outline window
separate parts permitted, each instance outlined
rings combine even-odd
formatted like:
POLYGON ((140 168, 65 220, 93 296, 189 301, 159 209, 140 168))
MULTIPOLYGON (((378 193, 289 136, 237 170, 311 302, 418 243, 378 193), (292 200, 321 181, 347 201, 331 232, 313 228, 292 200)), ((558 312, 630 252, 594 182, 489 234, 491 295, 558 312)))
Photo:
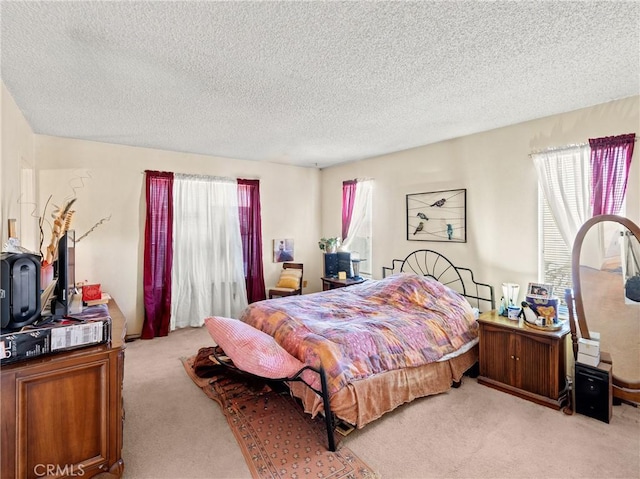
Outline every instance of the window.
POLYGON ((361 259, 360 268, 360 274, 371 276, 373 268, 372 247, 372 200, 373 180, 350 180, 343 182, 343 202, 342 206, 343 230, 343 246, 353 253, 358 253, 361 259))
POLYGON ((349 249, 350 251, 359 253, 361 259, 360 268, 360 275, 372 276, 372 260, 371 237, 372 226, 371 219, 371 210, 369 208, 361 226, 357 234, 349 244, 349 249))
MULTIPOLYGON (((594 214, 624 214, 624 199, 635 134, 617 136, 589 140, 589 144, 570 146, 531 155, 538 174, 539 184, 539 278, 542 282, 554 284, 557 292, 572 287, 571 264, 572 247, 576 234, 584 222, 594 214)), ((618 242, 614 232, 602 232, 601 250, 597 256, 602 259, 607 257, 607 250, 618 242)))
POLYGON ((556 295, 568 288, 572 288, 571 257, 571 252, 562 237, 557 227, 548 203, 545 198, 541 188, 539 188, 539 199, 540 235, 539 246, 540 244, 539 257, 540 261, 539 270, 542 274, 539 282, 553 284, 556 295))
POLYGON ((541 282, 554 284, 556 291, 562 291, 571 285, 571 250, 573 242, 579 228, 590 216, 589 173, 589 145, 568 147, 531 155, 537 171, 539 180, 539 278, 541 282))

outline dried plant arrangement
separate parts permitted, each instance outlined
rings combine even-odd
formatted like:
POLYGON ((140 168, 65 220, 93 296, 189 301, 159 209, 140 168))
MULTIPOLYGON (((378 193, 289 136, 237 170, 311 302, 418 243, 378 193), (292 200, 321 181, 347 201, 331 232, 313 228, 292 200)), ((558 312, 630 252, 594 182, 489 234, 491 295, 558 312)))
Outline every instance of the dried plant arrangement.
MULTIPOLYGON (((54 209, 50 216, 54 222, 50 224, 51 228, 51 236, 49 244, 45 251, 43 262, 43 266, 52 264, 56 256, 57 252, 58 243, 60 239, 71 227, 71 222, 75 213, 71 208, 77 200, 76 192, 85 187, 85 181, 92 178, 91 173, 87 172, 69 179, 68 184, 72 191, 72 195, 65 198, 63 207, 53 205, 54 209)), ((45 204, 42 215, 39 219, 40 239, 39 251, 43 252, 44 238, 45 240, 44 225, 45 220, 49 224, 49 220, 45 219, 47 210, 52 199, 51 194, 45 204)), ((112 214, 102 218, 94 224, 90 229, 80 236, 76 236, 74 243, 77 243, 86 237, 102 224, 111 220, 112 214)))
POLYGON ((59 240, 70 227, 75 210, 70 209, 77 199, 73 198, 66 203, 62 208, 56 206, 56 208, 52 213, 53 222, 50 242, 46 249, 45 260, 45 264, 52 264, 56 253, 59 240))

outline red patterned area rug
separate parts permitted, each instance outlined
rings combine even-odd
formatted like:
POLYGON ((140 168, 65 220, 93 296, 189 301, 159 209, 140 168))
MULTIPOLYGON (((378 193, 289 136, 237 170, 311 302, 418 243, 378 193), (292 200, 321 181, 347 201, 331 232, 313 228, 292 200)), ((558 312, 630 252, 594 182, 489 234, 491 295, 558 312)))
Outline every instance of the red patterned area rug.
MULTIPOLYGON (((303 478, 358 479, 372 479, 380 477, 345 445, 338 445, 336 453, 328 451, 326 429, 322 418, 312 419, 290 395, 277 392, 263 382, 249 383, 237 377, 221 374, 200 378, 194 371, 195 356, 182 360, 186 372, 207 396, 219 404, 242 451, 253 477, 259 479, 299 479, 303 478)), ((337 433, 336 442, 341 437, 337 433)))

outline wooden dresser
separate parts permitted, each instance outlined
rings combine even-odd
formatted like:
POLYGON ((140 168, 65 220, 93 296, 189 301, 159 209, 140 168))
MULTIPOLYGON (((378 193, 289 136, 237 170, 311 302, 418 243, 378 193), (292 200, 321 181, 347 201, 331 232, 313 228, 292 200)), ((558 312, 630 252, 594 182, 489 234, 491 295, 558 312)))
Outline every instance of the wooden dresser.
POLYGON ((565 358, 565 339, 569 331, 569 324, 564 324, 558 331, 543 331, 526 326, 522 320, 512 320, 498 315, 494 310, 480 315, 478 320, 480 327, 479 361, 481 370, 477 382, 555 409, 560 409, 567 398, 565 358))
POLYGON ((0 474, 2 478, 81 477, 120 478, 125 467, 121 457, 123 437, 122 387, 123 383, 125 320, 116 303, 112 299, 109 304, 109 311, 112 321, 112 339, 110 343, 45 356, 4 366, 1 371, 1 420, 2 460, 0 474))

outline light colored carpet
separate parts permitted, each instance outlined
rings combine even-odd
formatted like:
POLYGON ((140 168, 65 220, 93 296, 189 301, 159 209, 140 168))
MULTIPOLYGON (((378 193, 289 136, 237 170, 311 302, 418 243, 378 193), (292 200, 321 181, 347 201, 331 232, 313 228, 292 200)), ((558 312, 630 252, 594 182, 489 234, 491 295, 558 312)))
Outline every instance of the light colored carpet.
MULTIPOLYGON (((615 406, 611 425, 580 415, 569 416, 478 384, 475 379, 464 378, 462 386, 445 394, 417 400, 396 410, 344 439, 344 443, 385 479, 449 478, 599 478, 640 479, 640 410, 628 405, 615 406)), ((179 358, 195 354, 199 348, 213 344, 205 328, 178 330, 166 338, 128 343, 125 356, 124 402, 126 417, 124 428, 124 445, 125 479, 250 479, 251 474, 221 411, 187 376, 179 358)))
POLYGON ((323 418, 317 416, 314 421, 303 410, 299 403, 289 395, 279 393, 266 386, 264 381, 252 379, 250 388, 242 379, 229 377, 225 374, 218 376, 211 374, 206 378, 198 377, 194 371, 194 365, 198 360, 194 356, 183 360, 185 371, 198 387, 225 412, 229 424, 251 470, 253 477, 261 479, 285 479, 306 477, 340 479, 378 479, 377 474, 373 471, 345 445, 338 443, 335 451, 329 451, 326 427, 323 418))

